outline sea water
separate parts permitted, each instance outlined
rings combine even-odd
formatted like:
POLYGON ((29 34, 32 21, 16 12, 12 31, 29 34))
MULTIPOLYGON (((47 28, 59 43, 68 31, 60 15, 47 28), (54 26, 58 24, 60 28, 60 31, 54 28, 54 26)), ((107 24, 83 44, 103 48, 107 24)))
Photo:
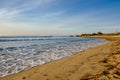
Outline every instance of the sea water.
POLYGON ((66 37, 61 37, 43 36, 12 36, 10 37, 0 37, 0 75, 1 77, 12 74, 17 73, 23 70, 28 69, 34 66, 40 65, 54 60, 60 59, 64 57, 70 56, 78 52, 82 51, 91 47, 94 47, 102 44, 108 41, 105 40, 103 39, 90 38, 66 37))

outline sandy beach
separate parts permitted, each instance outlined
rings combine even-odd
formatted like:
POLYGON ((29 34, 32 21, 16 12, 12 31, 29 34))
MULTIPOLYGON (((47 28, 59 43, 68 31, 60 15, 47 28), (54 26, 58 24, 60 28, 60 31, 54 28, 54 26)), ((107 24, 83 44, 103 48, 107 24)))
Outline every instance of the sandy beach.
POLYGON ((111 41, 99 46, 93 48, 89 48, 89 49, 78 53, 72 56, 64 58, 59 60, 53 61, 49 63, 42 65, 34 67, 28 70, 23 71, 19 73, 15 74, 0 78, 0 80, 120 80, 120 38, 119 34, 118 36, 94 36, 97 38, 103 38, 111 41))

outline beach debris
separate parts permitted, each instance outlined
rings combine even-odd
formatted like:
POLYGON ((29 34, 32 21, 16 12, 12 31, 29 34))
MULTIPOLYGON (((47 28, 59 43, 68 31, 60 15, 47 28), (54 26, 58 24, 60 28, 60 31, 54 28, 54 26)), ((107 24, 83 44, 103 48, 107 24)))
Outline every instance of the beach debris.
POLYGON ((23 78, 22 76, 22 79, 26 79, 25 75, 23 78))
POLYGON ((115 68, 116 65, 112 64, 108 64, 103 66, 107 67, 108 70, 110 70, 114 68, 115 68))
POLYGON ((94 76, 89 73, 88 73, 84 75, 83 75, 80 80, 89 80, 94 78, 94 76))
POLYGON ((119 77, 120 75, 120 70, 116 70, 115 72, 114 70, 114 74, 118 75, 119 77))
POLYGON ((109 79, 105 76, 101 76, 101 77, 97 79, 93 79, 96 80, 107 80, 109 79))
POLYGON ((45 76, 49 76, 46 74, 42 75, 45 76))
POLYGON ((103 58, 105 59, 101 60, 101 62, 106 63, 108 62, 108 58, 103 58))
POLYGON ((115 74, 113 74, 114 79, 115 78, 120 79, 120 76, 119 76, 115 74))
POLYGON ((108 70, 104 70, 102 73, 102 75, 103 75, 107 76, 109 73, 109 71, 108 70))

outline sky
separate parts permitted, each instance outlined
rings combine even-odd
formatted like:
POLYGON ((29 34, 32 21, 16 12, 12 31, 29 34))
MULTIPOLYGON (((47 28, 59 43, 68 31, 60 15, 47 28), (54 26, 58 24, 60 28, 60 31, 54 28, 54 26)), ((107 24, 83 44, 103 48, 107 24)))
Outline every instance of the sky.
POLYGON ((105 33, 112 32, 120 32, 120 0, 0 0, 0 36, 37 36, 56 35, 60 36, 67 35, 75 35, 79 34, 84 33, 103 32, 107 32, 105 33))

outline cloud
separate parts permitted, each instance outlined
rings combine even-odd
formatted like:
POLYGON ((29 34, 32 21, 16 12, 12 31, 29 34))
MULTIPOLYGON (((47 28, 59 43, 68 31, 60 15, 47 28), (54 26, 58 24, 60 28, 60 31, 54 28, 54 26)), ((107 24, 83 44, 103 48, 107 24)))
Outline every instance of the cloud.
MULTIPOLYGON (((119 20, 120 22, 119 16, 119 14, 114 10, 109 9, 93 10, 91 9, 86 11, 85 9, 82 13, 78 8, 75 7, 75 8, 71 5, 64 5, 63 3, 59 3, 58 1, 64 2, 64 0, 1 0, 0 7, 0 32, 3 32, 0 34, 7 33, 8 30, 10 32, 8 33, 14 34, 15 32, 18 34, 23 34, 29 32, 27 33, 36 34, 51 33, 55 34, 59 33, 64 34, 63 32, 66 32, 66 34, 74 33, 74 34, 77 33, 84 31, 89 31, 106 29, 107 30, 111 30, 115 27, 116 28, 120 27, 119 20), (78 11, 75 10, 77 9, 78 11), (57 3, 57 6, 56 4, 57 3), (115 13, 117 14, 114 14, 115 13)), ((71 2, 76 2, 74 1, 73 1, 71 2)))
POLYGON ((4 1, 3 2, 4 5, 1 5, 0 8, 0 18, 5 19, 18 17, 19 15, 23 15, 26 11, 30 11, 31 9, 31 11, 37 8, 39 8, 43 6, 46 7, 44 6, 49 5, 53 2, 57 0, 23 0, 25 1, 21 0, 23 1, 19 0, 6 0, 4 1))
POLYGON ((47 5, 50 5, 57 0, 26 0, 22 2, 21 6, 17 6, 17 9, 20 9, 22 11, 27 11, 31 10, 45 6, 44 7, 47 5))
POLYGON ((1 9, 0 10, 0 19, 6 19, 13 18, 20 14, 21 11, 19 10, 9 10, 5 8, 1 9))
POLYGON ((55 12, 51 12, 43 15, 40 17, 46 18, 51 17, 55 17, 60 16, 66 12, 64 11, 59 11, 55 12))

